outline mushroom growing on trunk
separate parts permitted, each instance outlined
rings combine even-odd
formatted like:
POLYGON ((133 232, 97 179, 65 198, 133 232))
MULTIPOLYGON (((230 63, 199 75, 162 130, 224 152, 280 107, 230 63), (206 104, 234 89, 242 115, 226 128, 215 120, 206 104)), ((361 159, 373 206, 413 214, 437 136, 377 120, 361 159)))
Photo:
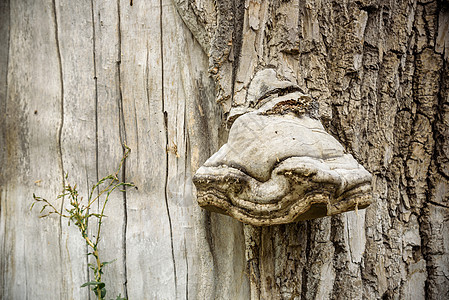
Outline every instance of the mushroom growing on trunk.
POLYGON ((275 71, 271 69, 264 69, 256 74, 249 87, 246 105, 231 109, 229 120, 233 121, 227 143, 198 169, 193 179, 197 189, 197 198, 199 205, 209 210, 232 216, 242 222, 253 225, 275 225, 322 217, 366 207, 371 203, 371 174, 352 157, 334 137, 327 133, 318 118, 317 104, 308 96, 300 92, 298 87, 287 81, 277 79, 275 71))

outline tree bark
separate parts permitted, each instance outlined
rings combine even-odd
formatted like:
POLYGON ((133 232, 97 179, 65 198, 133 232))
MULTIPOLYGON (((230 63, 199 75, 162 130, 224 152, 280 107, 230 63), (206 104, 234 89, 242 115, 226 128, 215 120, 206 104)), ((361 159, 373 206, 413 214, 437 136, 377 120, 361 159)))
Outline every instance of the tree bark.
POLYGON ((263 228, 249 228, 247 246, 252 278, 253 299, 360 299, 444 299, 449 294, 447 240, 448 213, 447 166, 447 61, 447 31, 441 24, 448 24, 448 2, 427 1, 373 2, 350 2, 287 1, 275 5, 270 20, 280 20, 279 31, 272 24, 275 53, 281 53, 280 66, 295 74, 299 85, 319 101, 323 120, 327 127, 374 176, 373 183, 374 203, 366 210, 297 224, 263 228), (295 40, 286 40, 285 35, 293 31, 295 40), (289 29, 289 23, 282 20, 299 20, 289 29))
MULTIPOLYGON (((235 20, 223 27, 215 39, 213 58, 205 49, 204 32, 192 30, 192 24, 184 23, 171 0, 131 1, 4 1, 0 1, 0 64, 0 282, 2 299, 87 299, 89 291, 79 287, 89 279, 87 250, 75 227, 56 217, 40 220, 36 210, 29 211, 33 193, 52 200, 60 192, 66 171, 84 196, 95 181, 114 171, 123 153, 122 142, 133 149, 120 179, 134 183, 138 188, 113 195, 108 205, 101 250, 106 261, 118 259, 104 270, 109 298, 121 294, 131 299, 446 299, 449 295, 449 7, 448 1, 325 0, 255 1, 217 1, 223 13, 211 21, 228 17, 223 12, 230 9, 235 20), (191 178, 196 170, 227 141, 226 119, 231 107, 244 102, 243 94, 257 68, 272 67, 320 103, 321 122, 373 176, 373 204, 366 209, 330 217, 284 225, 261 227, 244 225, 228 217, 205 211, 197 206, 191 178), (230 45, 221 37, 231 37, 230 45)), ((192 8, 209 12, 208 1, 184 1, 192 8)), ((67 198, 55 204, 67 208, 67 198)))

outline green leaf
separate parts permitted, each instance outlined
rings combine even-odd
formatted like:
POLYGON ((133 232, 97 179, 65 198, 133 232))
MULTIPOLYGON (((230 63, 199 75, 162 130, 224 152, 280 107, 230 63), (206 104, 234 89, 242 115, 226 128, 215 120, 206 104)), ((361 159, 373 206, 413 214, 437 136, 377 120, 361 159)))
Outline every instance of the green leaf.
POLYGON ((101 265, 104 266, 112 263, 116 261, 118 259, 114 259, 114 260, 107 262, 102 262, 101 265))
POLYGON ((100 286, 100 288, 105 286, 106 285, 102 282, 90 281, 91 282, 87 282, 82 285, 81 286, 81 287, 92 286, 98 286, 96 285, 100 286))
POLYGON ((45 204, 40 211, 40 213, 42 213, 48 205, 45 204))
POLYGON ((98 286, 99 287, 92 287, 91 290, 96 294, 94 295, 98 296, 98 291, 100 288, 101 298, 102 299, 104 298, 106 294, 106 290, 104 286, 105 286, 103 282, 102 286, 100 283, 98 286))

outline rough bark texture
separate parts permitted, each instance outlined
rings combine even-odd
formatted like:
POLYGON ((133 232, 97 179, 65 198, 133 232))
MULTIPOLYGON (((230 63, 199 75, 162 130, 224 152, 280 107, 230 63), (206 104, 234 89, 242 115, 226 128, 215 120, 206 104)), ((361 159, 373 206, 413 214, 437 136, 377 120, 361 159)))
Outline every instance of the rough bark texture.
POLYGON ((297 79, 298 84, 320 102, 323 120, 327 127, 374 176, 374 203, 367 210, 295 225, 247 229, 247 248, 252 277, 253 298, 268 299, 360 299, 446 299, 449 294, 448 218, 447 145, 447 77, 448 3, 435 1, 284 1, 277 4, 274 0, 268 12, 268 31, 265 36, 269 51, 270 62, 276 61, 277 68, 297 79))
POLYGON ((114 169, 122 154, 121 143, 126 142, 133 149, 121 179, 134 182, 139 189, 116 194, 109 204, 102 243, 105 260, 117 259, 105 272, 111 298, 119 293, 133 299, 448 299, 449 295, 449 5, 447 1, 330 0, 252 1, 216 1, 219 9, 210 8, 208 1, 186 1, 192 10, 216 11, 211 26, 196 32, 188 30, 170 0, 130 1, 4 1, 0 1, 0 217, 0 298, 5 299, 88 299, 88 291, 79 286, 89 278, 85 246, 76 229, 57 218, 38 220, 36 211, 29 211, 33 193, 52 199, 60 190, 66 173, 85 193, 91 184, 114 169), (190 176, 227 140, 224 119, 232 106, 244 105, 246 89, 257 68, 272 67, 320 103, 321 119, 325 126, 373 176, 373 204, 367 209, 311 221, 261 228, 243 225, 230 218, 201 210, 196 204, 190 176), (205 54, 203 35, 216 42, 205 54), (206 33, 211 28, 220 28, 217 34, 206 33), (224 109, 214 102, 217 94, 224 109), (221 19, 231 16, 235 19, 222 23, 221 19))

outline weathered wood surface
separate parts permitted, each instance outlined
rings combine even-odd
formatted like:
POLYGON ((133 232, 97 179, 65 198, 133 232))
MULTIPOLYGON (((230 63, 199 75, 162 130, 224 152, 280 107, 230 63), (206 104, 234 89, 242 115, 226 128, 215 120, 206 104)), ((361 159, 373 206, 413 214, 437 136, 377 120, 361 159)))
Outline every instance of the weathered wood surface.
POLYGON ((88 299, 88 290, 79 286, 88 280, 86 248, 76 229, 55 217, 45 220, 37 219, 37 211, 29 211, 33 192, 52 200, 61 189, 65 172, 69 172, 69 182, 78 183, 81 192, 86 193, 92 184, 115 169, 123 153, 121 144, 125 142, 133 149, 122 179, 134 182, 138 188, 124 194, 116 193, 108 204, 102 246, 104 260, 118 259, 106 268, 106 279, 110 298, 120 293, 132 299, 246 298, 249 291, 245 273, 243 229, 238 222, 206 213, 197 206, 192 194, 191 168, 197 168, 219 145, 218 134, 221 118, 207 71, 207 60, 169 1, 136 1, 132 7, 127 1, 112 3, 108 1, 49 1, 42 3, 27 1, 2 1, 2 41, 1 55, 2 135, 1 229, 1 299, 88 299))
POLYGON ((267 58, 287 77, 320 102, 321 115, 326 127, 374 177, 374 203, 366 210, 296 224, 259 228, 244 226, 230 218, 203 211, 196 205, 191 178, 193 172, 225 142, 224 114, 215 102, 214 85, 208 74, 209 60, 179 16, 170 0, 131 1, 4 1, 0 2, 0 261, 1 299, 88 299, 88 291, 79 286, 89 279, 85 246, 76 229, 55 217, 44 220, 37 219, 37 211, 29 211, 33 192, 51 199, 61 190, 64 172, 69 172, 69 181, 78 183, 83 193, 98 179, 114 170, 123 152, 121 145, 124 141, 133 149, 121 179, 134 182, 139 189, 115 194, 109 203, 102 244, 105 260, 118 259, 105 270, 110 297, 120 294, 136 299, 446 299, 449 292, 449 173, 448 169, 449 103, 449 4, 445 1, 246 1, 242 27, 242 40, 239 64, 230 63, 235 69, 235 101, 242 101, 239 91, 249 82, 259 60, 267 58))

